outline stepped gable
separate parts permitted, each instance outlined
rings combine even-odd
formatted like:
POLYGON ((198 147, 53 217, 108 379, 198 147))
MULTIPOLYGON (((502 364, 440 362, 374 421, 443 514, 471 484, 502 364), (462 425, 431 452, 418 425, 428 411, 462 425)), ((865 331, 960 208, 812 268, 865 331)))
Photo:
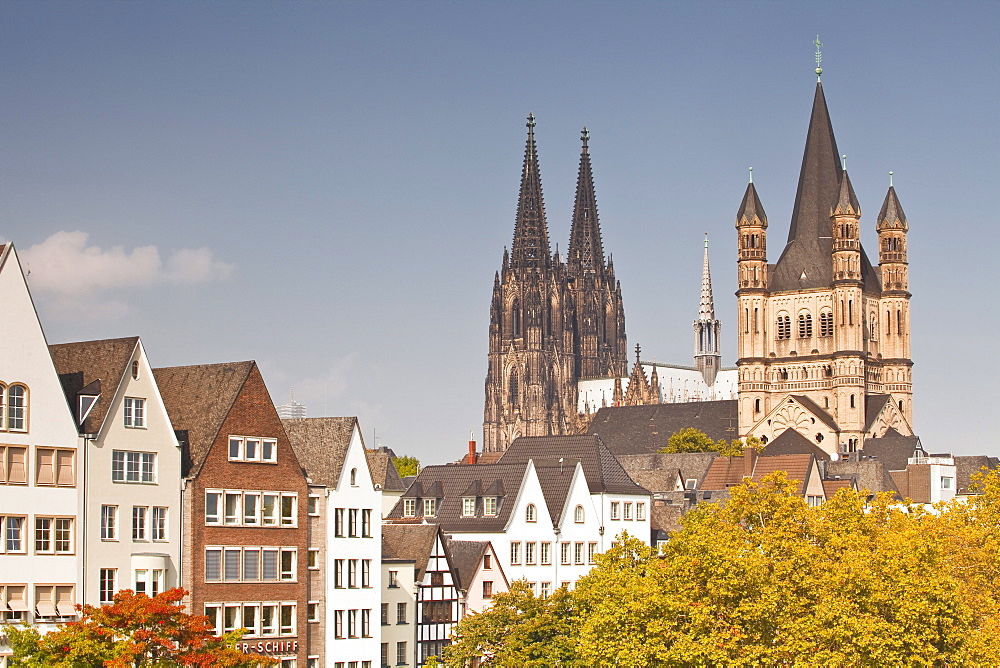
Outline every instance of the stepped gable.
POLYGON ((383 491, 405 491, 406 485, 392 462, 393 456, 386 452, 366 450, 366 456, 368 463, 369 469, 372 479, 375 484, 381 484, 383 491))
MULTIPOLYGON (((451 464, 427 466, 423 468, 386 519, 403 520, 403 504, 405 499, 437 498, 438 502, 435 516, 427 519, 440 526, 447 532, 502 532, 506 527, 526 470, 526 464, 456 465, 451 464), (479 506, 475 517, 463 517, 462 512, 462 497, 477 484, 483 495, 500 497, 496 516, 483 516, 479 506)), ((418 513, 422 510, 418 501, 418 513)))
POLYGON ((387 524, 382 525, 381 549, 383 561, 411 561, 415 563, 417 581, 422 578, 422 574, 428 563, 439 528, 435 525, 421 524, 387 524))
POLYGON ((674 454, 643 454, 621 455, 617 457, 624 469, 637 484, 655 493, 673 491, 678 472, 683 484, 690 479, 698 480, 697 489, 701 487, 714 460, 718 457, 718 453, 676 453, 674 454))
POLYGON ((829 455, 824 450, 794 429, 790 428, 782 432, 779 436, 768 443, 760 454, 760 457, 770 457, 782 455, 801 454, 809 454, 814 456, 820 461, 829 460, 829 455))
POLYGON ((591 493, 643 494, 648 492, 635 483, 612 453, 597 435, 521 437, 513 442, 500 459, 500 464, 523 463, 533 459, 539 469, 559 469, 558 460, 563 458, 563 469, 571 468, 571 462, 580 461, 591 493))
POLYGON ((186 432, 182 465, 182 475, 186 477, 197 475, 222 425, 250 374, 256 365, 254 361, 161 368, 152 370, 175 431, 186 432))
POLYGON ((120 338, 50 345, 49 350, 75 421, 78 414, 77 398, 79 394, 100 395, 97 401, 92 407, 86 420, 79 427, 80 433, 91 434, 99 433, 114 397, 128 369, 128 365, 139 341, 139 337, 120 338))
POLYGON ((616 455, 654 453, 666 447, 670 436, 685 428, 695 428, 704 432, 714 440, 724 439, 731 440, 738 437, 737 400, 724 400, 635 406, 606 407, 599 409, 587 430, 587 435, 598 435, 611 452, 616 455))
POLYGON ((318 417, 314 418, 293 418, 280 420, 295 453, 311 482, 333 488, 338 486, 343 466, 357 422, 357 417, 318 417))
POLYGON ((461 589, 467 591, 489 545, 490 541, 466 541, 446 539, 445 544, 456 580, 456 585, 461 589))

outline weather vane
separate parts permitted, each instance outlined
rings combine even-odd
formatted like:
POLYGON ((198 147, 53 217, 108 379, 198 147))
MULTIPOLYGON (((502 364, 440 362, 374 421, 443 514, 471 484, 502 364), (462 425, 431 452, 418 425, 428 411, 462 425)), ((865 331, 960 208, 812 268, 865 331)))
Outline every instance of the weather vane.
POLYGON ((822 58, 822 54, 821 50, 822 44, 818 34, 814 43, 816 50, 815 55, 816 67, 815 71, 817 75, 817 80, 819 80, 823 70, 821 66, 822 58))

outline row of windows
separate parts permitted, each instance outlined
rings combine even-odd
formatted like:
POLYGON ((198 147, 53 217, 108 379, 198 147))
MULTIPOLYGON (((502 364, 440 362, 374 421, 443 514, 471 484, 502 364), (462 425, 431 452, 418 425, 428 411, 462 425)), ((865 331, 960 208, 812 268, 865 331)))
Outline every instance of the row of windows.
MULTIPOLYGON (((407 602, 398 602, 396 605, 396 609, 395 624, 409 624, 407 612, 407 602)), ((381 603, 381 625, 389 625, 389 603, 381 603)))
MULTIPOLYGON (((74 554, 74 517, 65 517, 34 516, 33 554, 39 555, 52 554, 74 554)), ((0 515, 0 533, 3 537, 0 543, 0 553, 28 554, 29 532, 28 516, 0 515)))
POLYGON ((367 559, 360 560, 356 559, 334 559, 334 584, 335 588, 371 588, 371 560, 367 559))
POLYGON ((23 432, 28 430, 28 390, 26 386, 20 383, 7 385, 0 383, 0 431, 10 431, 23 432))
POLYGON ((205 603, 204 613, 209 619, 210 626, 219 634, 245 629, 249 632, 245 637, 275 637, 296 635, 296 604, 292 602, 252 602, 239 604, 205 603))
POLYGON ((209 547, 205 549, 205 582, 253 582, 296 581, 297 548, 281 547, 239 546, 209 547))
POLYGON ((297 493, 233 490, 206 490, 205 521, 206 525, 293 527, 297 526, 297 493))
POLYGON ((621 519, 627 521, 633 520, 633 504, 635 510, 634 519, 638 521, 644 521, 646 518, 646 504, 643 502, 638 502, 634 504, 631 502, 619 502, 615 501, 610 503, 610 517, 613 521, 621 519))
MULTIPOLYGON (((422 516, 427 517, 431 517, 436 516, 437 512, 438 502, 437 498, 424 498, 421 505, 422 511, 422 516)), ((415 517, 418 503, 418 499, 412 498, 404 498, 403 517, 415 517)))
POLYGON ((149 452, 114 450, 112 454, 112 481, 122 483, 156 483, 156 453, 149 452))
POLYGON ((33 584, 33 598, 28 598, 28 585, 23 583, 16 584, 0 584, 0 622, 29 622, 29 616, 33 613, 38 621, 51 621, 73 617, 78 614, 75 608, 75 584, 33 584))
POLYGON ((370 609, 355 609, 351 610, 334 610, 334 638, 356 638, 360 637, 367 638, 371 638, 371 625, 370 621, 371 613, 370 609))
MULTIPOLYGON (((813 322, 812 315, 808 313, 800 313, 797 318, 797 334, 799 338, 809 338, 813 336, 813 322)), ((791 319, 789 315, 778 315, 776 325, 776 339, 790 339, 792 335, 791 319)), ((819 316, 819 336, 824 337, 833 336, 833 311, 822 311, 819 316)))
MULTIPOLYGON (((481 512, 482 516, 496 516, 498 512, 498 497, 493 496, 481 497, 481 512)), ((462 517, 475 517, 477 514, 477 506, 479 506, 479 497, 463 497, 462 517)))
POLYGON ((273 438, 236 436, 229 436, 228 460, 233 461, 276 463, 277 440, 273 438))
POLYGON ((456 622, 455 613, 456 601, 452 600, 442 600, 440 601, 423 601, 420 605, 420 612, 421 622, 425 624, 435 624, 456 622))
MULTIPOLYGON (((552 542, 529 542, 512 541, 510 545, 510 565, 522 565, 522 546, 524 565, 552 565, 552 542)), ((594 564, 598 544, 594 542, 563 542, 558 544, 560 549, 560 564, 567 565, 573 563, 580 565, 585 564, 584 557, 587 564, 594 564)))
MULTIPOLYGON (((161 569, 134 569, 134 592, 153 597, 164 591, 165 587, 165 571, 161 569)), ((118 569, 112 568, 101 568, 99 575, 99 595, 101 604, 111 603, 115 594, 118 590, 118 569)))
MULTIPOLYGON (((75 485, 75 466, 76 450, 45 447, 35 447, 34 484, 41 486, 59 486, 70 487, 75 485)), ((0 445, 0 484, 28 484, 28 447, 22 446, 0 445)))
POLYGON ((336 508, 334 516, 334 533, 336 537, 372 537, 372 509, 354 509, 336 508), (360 526, 360 534, 358 522, 359 514, 361 519, 360 526))
MULTIPOLYGON (((168 507, 156 506, 132 506, 132 540, 138 542, 148 541, 161 542, 168 540, 167 527, 168 507)), ((120 540, 119 521, 119 505, 101 505, 101 539, 107 541, 115 541, 120 540)))

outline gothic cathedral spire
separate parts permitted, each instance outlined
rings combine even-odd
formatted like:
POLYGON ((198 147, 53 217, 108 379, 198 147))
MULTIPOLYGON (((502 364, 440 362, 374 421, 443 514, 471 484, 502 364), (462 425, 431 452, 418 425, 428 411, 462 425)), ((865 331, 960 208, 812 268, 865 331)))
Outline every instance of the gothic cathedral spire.
POLYGON ((601 233, 598 216, 589 148, 589 132, 585 127, 581 134, 582 143, 575 202, 572 223, 569 250, 567 255, 568 267, 571 273, 577 276, 592 274, 603 277, 605 272, 605 261, 601 233))
POLYGON ((707 233, 704 242, 704 251, 701 292, 698 320, 694 321, 695 353, 694 358, 696 367, 700 372, 706 384, 710 387, 714 384, 716 376, 721 366, 721 351, 720 346, 721 324, 715 317, 708 249, 708 238, 707 233))
POLYGON ((547 226, 545 214, 537 152, 534 135, 535 121, 533 114, 529 114, 527 123, 528 133, 525 151, 510 264, 518 268, 551 268, 551 263, 547 226))

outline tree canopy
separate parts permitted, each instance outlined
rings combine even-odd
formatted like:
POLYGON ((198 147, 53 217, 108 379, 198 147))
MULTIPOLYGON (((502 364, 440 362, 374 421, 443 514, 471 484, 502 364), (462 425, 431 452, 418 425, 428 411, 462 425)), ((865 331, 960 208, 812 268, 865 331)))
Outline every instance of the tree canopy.
POLYGON ((748 437, 745 442, 739 439, 728 441, 721 439, 715 441, 701 430, 689 427, 680 430, 669 437, 667 446, 661 449, 660 453, 667 454, 701 452, 717 452, 724 456, 742 456, 745 447, 752 447, 758 451, 762 450, 764 445, 760 440, 752 436, 748 437))
POLYGON ((588 665, 666 666, 711 665, 1000 665, 1000 477, 994 471, 980 480, 981 495, 928 509, 845 489, 821 506, 809 507, 783 472, 732 488, 728 502, 700 504, 682 519, 682 526, 659 551, 623 533, 616 547, 598 557, 598 566, 571 591, 541 602, 517 587, 495 607, 460 622, 450 654, 457 666, 479 652, 486 665, 588 665), (545 634, 536 640, 516 626, 526 621, 530 628, 555 629, 560 653, 539 659, 545 634))
POLYGON ((8 664, 12 666, 107 666, 111 668, 141 667, 162 665, 247 668, 277 663, 275 659, 253 654, 245 654, 235 646, 243 634, 243 630, 216 637, 207 617, 185 613, 179 602, 187 592, 175 587, 152 598, 126 589, 116 593, 112 603, 99 607, 83 605, 81 620, 64 624, 50 633, 40 634, 36 628, 27 626, 20 628, 11 625, 6 628, 13 654, 8 664))
POLYGON ((398 473, 401 477, 414 476, 419 473, 420 463, 416 457, 412 456, 404 456, 400 457, 396 457, 393 461, 398 473))

